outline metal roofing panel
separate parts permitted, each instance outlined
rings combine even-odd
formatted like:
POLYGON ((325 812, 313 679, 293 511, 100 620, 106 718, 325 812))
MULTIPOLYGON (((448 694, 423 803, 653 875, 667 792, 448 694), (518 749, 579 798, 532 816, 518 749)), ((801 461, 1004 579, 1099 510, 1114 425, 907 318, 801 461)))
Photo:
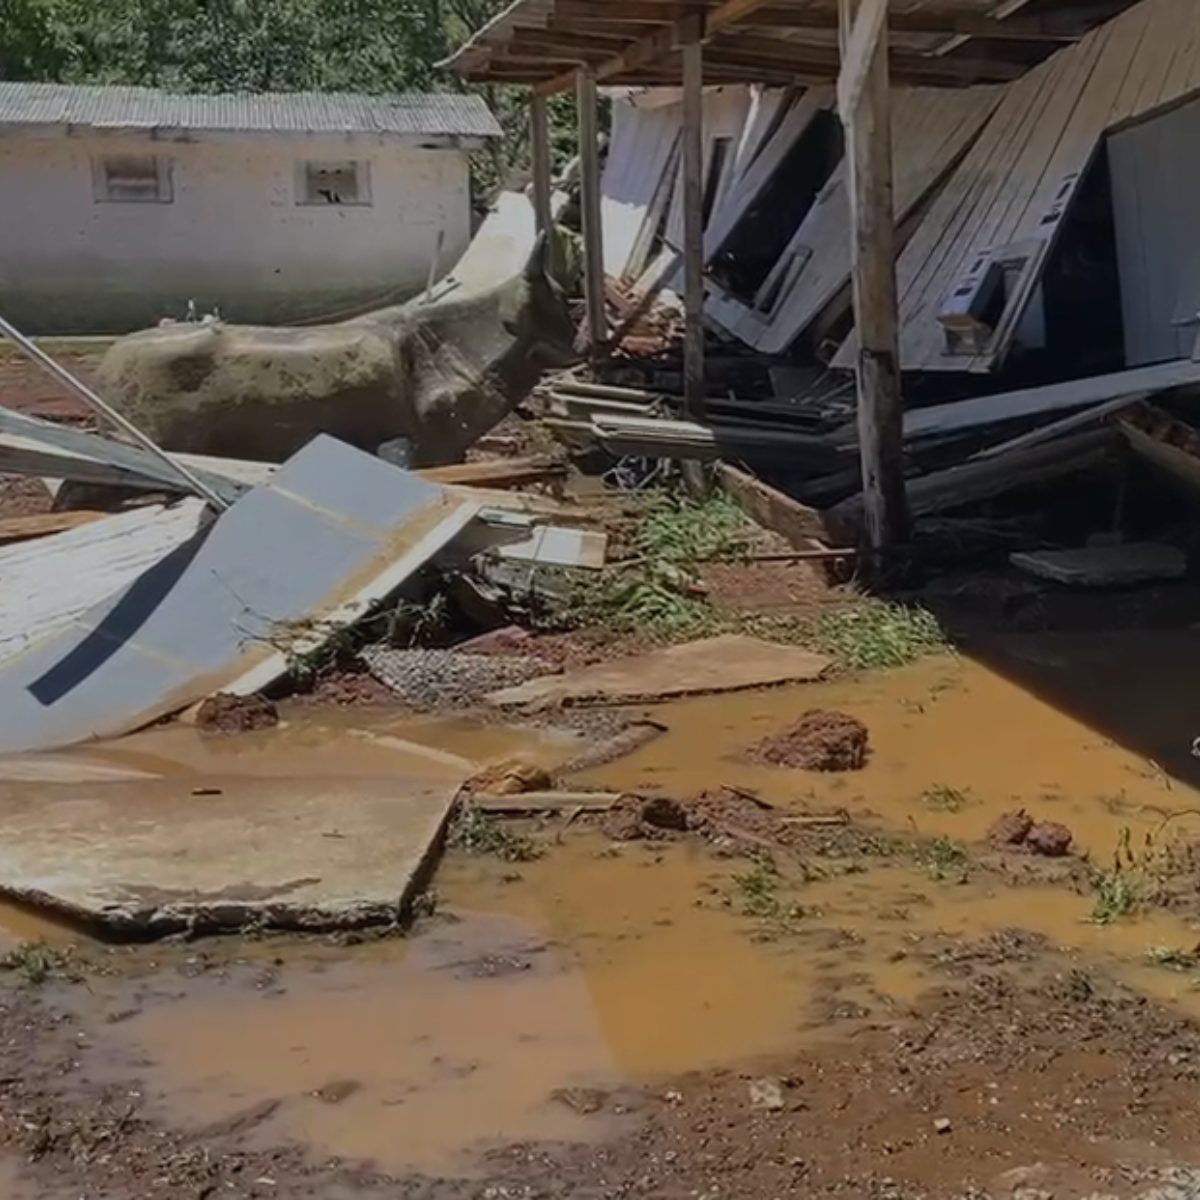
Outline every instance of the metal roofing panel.
POLYGON ((103 87, 0 81, 0 126, 71 125, 105 129, 146 129, 165 128, 236 132, 317 133, 364 133, 388 135, 492 137, 501 135, 500 126, 480 96, 461 94, 399 94, 374 96, 340 93, 182 94, 141 87, 103 87))

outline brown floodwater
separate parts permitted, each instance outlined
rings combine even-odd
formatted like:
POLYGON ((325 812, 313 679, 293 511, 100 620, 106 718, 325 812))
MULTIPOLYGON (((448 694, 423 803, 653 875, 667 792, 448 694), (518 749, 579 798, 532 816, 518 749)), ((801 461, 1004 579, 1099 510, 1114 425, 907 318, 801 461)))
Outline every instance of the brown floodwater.
MULTIPOLYGON (((697 844, 613 846, 595 832, 547 827, 545 857, 517 864, 450 853, 435 879, 441 913, 405 940, 346 948, 270 943, 245 948, 246 963, 193 978, 103 979, 79 1003, 98 1018, 120 1015, 86 1050, 87 1065, 105 1079, 148 1093, 173 1121, 196 1128, 258 1110, 243 1136, 265 1143, 300 1140, 320 1154, 369 1159, 394 1171, 471 1172, 483 1148, 511 1140, 600 1137, 623 1118, 610 1101, 601 1115, 582 1115, 554 1092, 574 1088, 664 1087, 687 1069, 758 1060, 905 1014, 926 989, 945 983, 944 962, 992 933, 1025 930, 1062 953, 1047 963, 1019 956, 1005 968, 1020 972, 1092 967, 1200 1018, 1200 974, 1163 968, 1161 950, 1191 950, 1199 936, 1195 923, 1160 911, 1095 925, 1092 895, 1044 882, 1015 886, 988 872, 931 871, 903 855, 882 854, 804 874, 782 861, 770 917, 747 914, 747 879, 755 865, 697 844)), ((1070 826, 1078 850, 1105 866, 1127 828, 1134 842, 1200 830, 1200 794, 1112 721, 1081 721, 1081 710, 1047 703, 1050 689, 1023 687, 1019 670, 992 670, 967 658, 940 657, 885 674, 761 692, 694 698, 658 708, 668 733, 622 760, 574 776, 572 783, 686 795, 727 783, 755 790, 771 803, 798 810, 841 808, 882 832, 905 831, 976 845, 999 814, 1015 806, 1070 826), (861 772, 824 776, 747 762, 745 748, 813 707, 842 709, 866 722, 872 754, 861 772)), ((519 752, 549 766, 578 752, 577 737, 466 722, 321 714, 276 731, 217 743, 180 729, 152 730, 92 754, 140 771, 339 772, 374 774, 409 756, 451 754, 477 763, 519 752)), ((1022 643, 1016 661, 1071 672, 1073 643, 1022 643)), ((1114 687, 1111 661, 1086 649, 1114 687)), ((1188 724, 1171 707, 1171 740, 1188 724)), ((1140 710, 1138 728, 1159 728, 1140 710)))

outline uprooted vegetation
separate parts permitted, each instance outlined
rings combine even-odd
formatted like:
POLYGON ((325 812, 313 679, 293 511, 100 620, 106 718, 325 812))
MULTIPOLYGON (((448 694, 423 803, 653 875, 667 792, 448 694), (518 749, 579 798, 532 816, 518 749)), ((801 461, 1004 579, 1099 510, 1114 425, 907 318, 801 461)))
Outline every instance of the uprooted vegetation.
POLYGON ((556 617, 558 623, 575 628, 597 627, 618 635, 635 635, 657 641, 675 642, 725 633, 743 633, 807 647, 828 654, 850 670, 897 667, 948 648, 947 638, 933 615, 922 609, 862 595, 850 587, 822 589, 819 604, 767 612, 714 602, 703 579, 702 567, 716 563, 751 566, 756 560, 756 544, 771 536, 749 521, 737 504, 721 492, 699 502, 665 491, 650 494, 623 541, 630 554, 581 586, 574 598, 556 617))

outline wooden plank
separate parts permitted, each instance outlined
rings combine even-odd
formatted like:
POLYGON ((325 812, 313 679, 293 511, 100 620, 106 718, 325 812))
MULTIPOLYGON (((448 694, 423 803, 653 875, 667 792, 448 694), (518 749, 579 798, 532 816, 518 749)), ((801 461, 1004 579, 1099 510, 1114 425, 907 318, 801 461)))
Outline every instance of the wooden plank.
POLYGON ((38 538, 71 530, 104 518, 110 514, 101 511, 81 510, 44 513, 0 518, 0 543, 6 544, 38 538))
POLYGON ((536 94, 531 94, 529 111, 532 171, 532 188, 535 217, 535 226, 539 234, 549 234, 553 227, 551 192, 551 171, 547 105, 545 98, 536 94))
POLYGON ((859 0, 852 22, 846 32, 841 49, 841 59, 837 87, 838 110, 842 113, 852 113, 858 109, 871 75, 877 47, 887 18, 888 0, 859 0))
POLYGON ((1031 431, 980 451, 971 457, 970 461, 992 458, 1015 450, 1049 441, 1064 434, 1084 427, 1142 401, 1149 393, 1136 392, 1130 395, 1121 396, 1031 431))
POLYGON ((750 518, 763 527, 780 535, 796 550, 825 549, 841 540, 846 532, 827 519, 826 515, 796 500, 751 474, 726 463, 719 463, 716 469, 717 481, 737 502, 750 518))
MULTIPOLYGON (((996 459, 964 463, 909 480, 907 491, 910 512, 914 518, 979 502, 1021 487, 1028 487, 1101 465, 1113 459, 1115 447, 1120 439, 1113 430, 1106 427, 1081 433, 1045 444, 1023 449, 996 459)), ((833 519, 852 525, 862 519, 863 499, 861 493, 835 505, 830 514, 833 519)))
POLYGON ((577 91, 578 137, 580 165, 581 209, 584 245, 584 275, 588 348, 594 355, 604 348, 607 337, 607 325, 604 291, 604 275, 600 192, 597 97, 596 80, 588 70, 582 69, 576 73, 577 91))
POLYGON ((547 455, 471 462, 419 469, 415 473, 430 482, 494 488, 519 487, 562 479, 566 473, 565 464, 547 455))
MULTIPOLYGON (((902 367, 914 370, 991 370, 1003 359, 1087 169, 1107 128, 1187 95, 1200 81, 1200 10, 1188 0, 1143 0, 1038 67, 1012 86, 975 146, 969 151, 898 260, 902 367), (977 258, 1001 247, 1029 247, 1030 264, 1009 299, 1003 319, 985 353, 961 356, 947 354, 945 336, 938 319, 943 304, 977 258)), ((833 361, 844 368, 852 363, 854 347, 847 342, 833 361)))
POLYGON ((1055 411, 1103 403, 1118 398, 1163 391, 1200 382, 1200 363, 1190 360, 1173 362, 1046 386, 987 396, 914 410, 904 414, 904 439, 945 435, 1055 411))
POLYGON ((703 110, 703 68, 700 20, 689 19, 681 29, 683 82, 682 141, 684 230, 683 245, 684 287, 684 411, 690 418, 697 419, 703 417, 705 398, 704 361, 704 290, 703 275, 704 225, 703 202, 704 167, 703 110))
MULTIPOLYGON (((907 540, 908 524, 903 467, 901 382, 898 368, 888 53, 887 22, 874 23, 874 43, 857 49, 863 61, 864 80, 856 96, 856 107, 841 113, 846 134, 850 207, 852 230, 851 275, 859 345, 856 375, 858 392, 857 415, 864 501, 864 527, 868 546, 879 551, 907 540)), ((853 47, 854 18, 870 0, 840 0, 842 54, 853 47)))

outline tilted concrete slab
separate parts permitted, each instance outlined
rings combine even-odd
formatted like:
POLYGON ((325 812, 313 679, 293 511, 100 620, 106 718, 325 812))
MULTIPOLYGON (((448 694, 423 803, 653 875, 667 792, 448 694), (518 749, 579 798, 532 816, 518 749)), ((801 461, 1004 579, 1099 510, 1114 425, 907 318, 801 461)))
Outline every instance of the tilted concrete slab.
POLYGON ((0 894, 53 912, 111 939, 138 940, 184 931, 212 932, 250 927, 309 930, 331 930, 398 921, 423 883, 463 776, 433 765, 385 778, 250 778, 221 781, 220 795, 191 795, 192 781, 180 778, 82 784, 8 785, 0 796, 0 894))

